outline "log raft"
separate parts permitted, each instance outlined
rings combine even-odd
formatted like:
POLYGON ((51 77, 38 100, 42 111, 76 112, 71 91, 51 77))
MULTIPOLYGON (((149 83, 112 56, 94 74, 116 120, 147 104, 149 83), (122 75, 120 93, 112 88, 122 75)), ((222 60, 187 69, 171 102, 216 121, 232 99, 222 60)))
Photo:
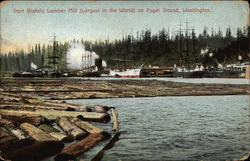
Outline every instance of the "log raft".
POLYGON ((57 125, 61 127, 72 139, 77 140, 81 139, 87 136, 88 134, 88 133, 82 130, 71 122, 70 121, 67 117, 58 117, 56 120, 57 125))
POLYGON ((45 119, 46 118, 50 120, 54 120, 58 117, 65 117, 63 116, 70 117, 77 117, 82 119, 86 121, 100 122, 105 123, 109 122, 111 118, 109 114, 105 113, 89 112, 84 112, 66 111, 50 110, 46 110, 26 111, 21 111, 5 110, 1 110, 0 115, 2 115, 3 118, 9 119, 14 121, 16 120, 10 119, 13 117, 18 121, 22 123, 25 122, 33 123, 35 126, 42 124, 42 123, 47 123, 48 121, 46 122, 45 119), (26 121, 24 120, 29 119, 26 121), (28 121, 31 120, 33 121, 28 121))

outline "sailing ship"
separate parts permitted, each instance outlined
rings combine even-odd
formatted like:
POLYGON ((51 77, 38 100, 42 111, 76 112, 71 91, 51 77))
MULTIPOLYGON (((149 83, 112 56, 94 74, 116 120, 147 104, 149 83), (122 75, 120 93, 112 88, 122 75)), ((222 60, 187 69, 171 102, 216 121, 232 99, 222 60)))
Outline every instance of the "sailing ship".
POLYGON ((120 52, 117 52, 117 57, 115 59, 111 59, 116 62, 117 66, 116 69, 110 69, 109 76, 114 77, 132 78, 139 78, 141 73, 142 67, 143 69, 144 64, 143 64, 139 67, 134 67, 133 62, 133 51, 130 51, 126 53, 123 48, 120 52))
POLYGON ((173 77, 192 78, 200 78, 203 76, 204 72, 204 71, 200 63, 196 62, 196 59, 194 58, 191 59, 191 57, 195 57, 196 52, 194 34, 195 36, 194 29, 189 29, 187 19, 186 21, 186 29, 183 29, 181 27, 181 23, 180 26, 180 30, 178 31, 179 35, 179 49, 180 57, 177 59, 181 62, 180 63, 178 68, 175 64, 175 68, 173 72, 173 77), (185 31, 185 37, 183 38, 184 35, 182 34, 183 30, 185 31), (190 30, 192 31, 192 35, 190 36, 189 32, 190 30), (192 48, 192 52, 191 52, 190 48, 192 48), (196 64, 195 67, 192 65, 196 64), (192 40, 192 43, 189 42, 192 40))
MULTIPOLYGON (((173 77, 192 78, 244 78, 246 74, 246 65, 248 64, 239 64, 239 63, 231 65, 225 65, 225 62, 221 63, 219 63, 217 59, 213 57, 213 51, 208 45, 203 49, 201 49, 201 52, 199 56, 200 60, 200 62, 197 61, 197 57, 195 58, 196 53, 194 35, 194 29, 188 29, 188 23, 186 20, 186 29, 184 29, 185 33, 185 37, 183 38, 181 26, 180 24, 179 37, 179 52, 180 58, 177 58, 180 60, 180 64, 178 68, 175 65, 175 69, 173 73, 173 77), (209 59, 212 59, 217 66, 215 68, 213 67, 207 67, 205 68, 201 65, 203 65, 203 60, 205 55, 209 57, 209 59), (191 37, 189 34, 189 30, 193 30, 192 31, 191 37), (191 43, 189 42, 192 41, 191 43)), ((240 56, 238 59, 240 60, 240 56)))

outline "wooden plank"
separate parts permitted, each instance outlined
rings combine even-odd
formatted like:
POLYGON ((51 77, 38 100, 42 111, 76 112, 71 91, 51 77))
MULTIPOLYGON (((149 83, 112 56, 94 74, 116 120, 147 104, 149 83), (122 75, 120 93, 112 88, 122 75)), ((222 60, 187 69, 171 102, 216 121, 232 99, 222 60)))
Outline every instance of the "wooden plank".
POLYGON ((74 160, 76 156, 78 156, 87 151, 91 148, 93 147, 99 142, 105 139, 105 137, 101 134, 92 134, 82 140, 74 144, 69 145, 69 146, 64 148, 55 158, 55 161, 63 161, 74 160))
POLYGON ((26 122, 30 123, 36 126, 43 123, 47 122, 47 120, 45 118, 38 114, 32 111, 33 112, 29 111, 22 111, 6 110, 2 110, 1 109, 0 114, 3 119, 7 119, 19 124, 26 122))
POLYGON ((32 145, 17 149, 13 151, 7 152, 1 154, 3 158, 8 159, 12 161, 40 161, 40 160, 48 157, 54 155, 62 150, 64 146, 64 144, 58 141, 46 141, 42 142, 39 142, 32 145))
POLYGON ((59 140, 55 138, 48 134, 36 127, 31 124, 27 123, 22 123, 20 126, 20 128, 24 131, 32 138, 38 142, 47 141, 57 141, 59 140))
POLYGON ((65 131, 67 135, 69 135, 72 139, 77 140, 81 139, 87 136, 88 134, 88 133, 82 130, 71 122, 67 117, 58 117, 56 120, 56 122, 58 125, 59 126, 65 131))
MULTIPOLYGON (((50 120, 54 120, 58 117, 65 117, 63 116, 70 117, 77 117, 81 118, 86 121, 102 122, 105 123, 109 122, 111 118, 109 114, 104 113, 90 112, 85 112, 67 111, 49 110, 45 110, 27 111, 21 111, 5 110, 1 110, 0 113, 0 115, 5 114, 17 116, 39 116, 43 116, 50 120)), ((36 122, 40 124, 41 124, 45 122, 46 123, 45 121, 39 121, 41 122, 36 122)), ((25 119, 22 119, 22 121, 25 121, 25 119)))
POLYGON ((69 120, 79 127, 84 130, 88 132, 93 134, 94 133, 102 133, 103 131, 103 129, 98 128, 88 122, 84 121, 80 120, 82 119, 76 118, 72 118, 69 120))

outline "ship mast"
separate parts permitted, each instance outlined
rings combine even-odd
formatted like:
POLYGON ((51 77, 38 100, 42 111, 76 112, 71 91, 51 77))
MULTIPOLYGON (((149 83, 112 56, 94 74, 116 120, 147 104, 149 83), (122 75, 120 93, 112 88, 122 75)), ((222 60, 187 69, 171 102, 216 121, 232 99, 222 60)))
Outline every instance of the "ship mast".
MULTIPOLYGON (((182 29, 182 26, 180 22, 180 27, 179 31, 177 31, 179 34, 179 48, 180 58, 178 59, 180 64, 180 66, 185 65, 188 69, 190 66, 190 50, 189 39, 190 37, 189 32, 190 30, 194 30, 195 29, 190 29, 189 30, 188 25, 190 22, 187 21, 187 17, 185 23, 186 24, 186 28, 184 29, 182 29), (183 34, 181 33, 185 32, 184 39, 183 41, 183 34), (182 64, 182 61, 184 61, 184 64, 182 64), (183 42, 184 44, 184 50, 183 47, 183 42)), ((194 43, 193 45, 193 50, 194 48, 194 43)))
POLYGON ((56 72, 57 70, 57 66, 59 63, 58 62, 59 56, 58 58, 57 53, 58 41, 56 41, 56 37, 54 33, 53 43, 53 47, 52 56, 49 56, 49 60, 50 58, 49 63, 50 64, 54 65, 53 66, 53 71, 56 72))

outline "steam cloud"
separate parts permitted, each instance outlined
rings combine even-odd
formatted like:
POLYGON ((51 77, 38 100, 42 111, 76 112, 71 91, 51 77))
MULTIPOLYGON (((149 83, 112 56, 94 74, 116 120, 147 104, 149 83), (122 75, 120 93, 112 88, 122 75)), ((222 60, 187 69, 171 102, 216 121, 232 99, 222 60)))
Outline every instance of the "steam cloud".
POLYGON ((37 69, 37 65, 35 65, 32 61, 31 63, 31 68, 32 70, 36 70, 37 69))
MULTIPOLYGON (((89 51, 85 50, 85 47, 82 43, 78 42, 72 42, 72 40, 69 44, 70 46, 67 52, 66 59, 67 57, 67 68, 70 70, 75 70, 84 69, 95 65, 95 60, 99 58, 99 56, 94 52, 89 51)), ((102 64, 105 68, 107 64, 105 61, 102 61, 102 64)))

